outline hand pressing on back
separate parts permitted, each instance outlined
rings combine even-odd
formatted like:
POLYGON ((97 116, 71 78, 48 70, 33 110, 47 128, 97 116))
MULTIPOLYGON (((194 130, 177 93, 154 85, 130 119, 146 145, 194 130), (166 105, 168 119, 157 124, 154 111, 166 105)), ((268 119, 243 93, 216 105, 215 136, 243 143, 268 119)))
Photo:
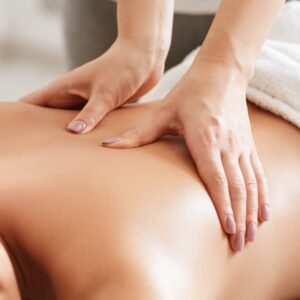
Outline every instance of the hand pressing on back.
POLYGON ((158 82, 162 75, 164 70, 164 60, 159 58, 152 52, 138 47, 129 41, 124 39, 118 39, 107 52, 98 58, 62 76, 47 86, 28 95, 20 99, 19 101, 37 105, 56 108, 73 109, 84 106, 80 113, 70 122, 67 128, 71 133, 86 133, 95 128, 107 113, 126 103, 133 102, 148 91, 158 82))
POLYGON ((201 178, 214 204, 224 231, 230 235, 230 242, 233 250, 242 251, 246 242, 254 241, 257 229, 258 221, 263 222, 269 220, 269 201, 267 193, 267 183, 252 135, 246 103, 246 94, 247 80, 239 70, 231 66, 213 59, 202 59, 188 71, 174 88, 143 121, 119 136, 113 137, 104 141, 103 146, 114 148, 130 148, 137 147, 151 143, 165 135, 181 135, 184 139, 201 178))

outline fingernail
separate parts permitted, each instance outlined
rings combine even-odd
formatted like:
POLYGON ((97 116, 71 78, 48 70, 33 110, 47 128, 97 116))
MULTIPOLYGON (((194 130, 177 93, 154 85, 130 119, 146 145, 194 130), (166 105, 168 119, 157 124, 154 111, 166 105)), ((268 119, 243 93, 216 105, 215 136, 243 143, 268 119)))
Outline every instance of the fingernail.
POLYGON ((256 234, 256 224, 254 222, 250 222, 247 226, 246 235, 246 239, 251 242, 255 240, 256 234))
POLYGON ((261 216, 263 221, 268 221, 270 217, 270 210, 268 205, 266 204, 262 206, 261 211, 261 216))
POLYGON ((120 141, 121 139, 122 141, 122 137, 116 136, 114 137, 113 137, 102 142, 102 145, 107 145, 115 143, 120 141))
POLYGON ((234 244, 236 252, 237 251, 241 251, 243 250, 245 241, 244 234, 243 232, 239 232, 235 238, 234 244))
POLYGON ((227 216, 226 221, 226 227, 227 233, 232 234, 234 234, 236 230, 236 225, 234 220, 232 216, 227 216))
POLYGON ((80 120, 76 120, 74 121, 73 121, 69 124, 67 128, 70 132, 75 133, 81 133, 86 127, 86 123, 84 121, 80 120))

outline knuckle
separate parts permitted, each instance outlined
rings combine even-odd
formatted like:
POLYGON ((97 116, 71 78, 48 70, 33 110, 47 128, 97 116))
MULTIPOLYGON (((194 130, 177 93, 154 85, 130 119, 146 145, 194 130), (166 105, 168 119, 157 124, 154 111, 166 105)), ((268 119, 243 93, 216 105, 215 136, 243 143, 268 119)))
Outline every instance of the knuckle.
POLYGON ((230 187, 231 191, 233 192, 236 197, 233 197, 238 200, 236 201, 244 200, 244 199, 246 196, 246 191, 244 183, 243 183, 240 181, 236 181, 232 183, 230 187))
POLYGON ((216 129, 217 130, 222 130, 220 129, 224 128, 225 122, 224 124, 224 119, 223 119, 216 115, 210 115, 208 119, 208 121, 210 125, 210 127, 212 127, 216 129))
POLYGON ((225 216, 232 216, 232 208, 230 202, 229 202, 225 200, 223 200, 220 208, 218 209, 217 210, 225 216))
POLYGON ((139 138, 143 137, 142 136, 142 132, 140 127, 138 126, 139 127, 135 127, 128 130, 125 134, 125 136, 139 138))
POLYGON ((258 212, 256 207, 256 209, 252 208, 254 209, 252 209, 248 211, 247 212, 247 221, 248 223, 251 222, 257 223, 258 212))
POLYGON ((111 110, 115 108, 117 105, 115 101, 113 101, 117 99, 117 98, 113 96, 113 93, 106 91, 102 91, 100 95, 99 94, 99 99, 107 110, 111 110))
POLYGON ((218 134, 215 128, 211 126, 207 126, 209 127, 201 128, 196 131, 197 139, 199 139, 202 141, 203 145, 210 148, 216 145, 218 138, 218 134))
POLYGON ((106 103, 107 102, 111 102, 111 100, 117 98, 118 95, 117 90, 117 89, 110 84, 109 85, 106 81, 100 80, 91 87, 91 95, 97 95, 98 100, 106 103))
POLYGON ((245 231, 246 226, 246 222, 245 217, 241 216, 237 218, 236 221, 237 226, 240 230, 245 231))
POLYGON ((248 192, 253 193, 257 193, 257 183, 255 178, 253 177, 251 178, 250 179, 246 181, 246 188, 248 192))
POLYGON ((87 119, 90 123, 94 124, 97 120, 97 112, 95 108, 88 106, 84 109, 84 115, 85 119, 87 119))
POLYGON ((236 147, 237 142, 236 141, 236 137, 233 131, 232 130, 228 130, 227 134, 226 141, 228 145, 229 149, 235 149, 236 147))
POLYGON ((217 171, 213 173, 212 178, 213 183, 218 187, 224 188, 227 184, 227 180, 225 175, 224 173, 220 171, 217 171))

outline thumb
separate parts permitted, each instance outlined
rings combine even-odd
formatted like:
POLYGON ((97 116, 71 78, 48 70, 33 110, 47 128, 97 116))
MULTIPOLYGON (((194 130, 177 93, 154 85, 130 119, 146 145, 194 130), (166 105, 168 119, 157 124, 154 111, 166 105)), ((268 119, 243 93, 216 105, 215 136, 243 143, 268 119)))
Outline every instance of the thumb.
POLYGON ((67 127, 67 130, 72 133, 79 134, 84 134, 89 132, 93 130, 110 110, 109 102, 102 99, 101 101, 101 96, 97 95, 97 100, 96 96, 92 96, 90 100, 87 103, 78 115, 71 121, 67 127))
POLYGON ((60 108, 71 108, 80 105, 86 101, 78 94, 71 95, 70 91, 76 87, 77 80, 71 72, 54 81, 49 84, 48 85, 20 98, 18 101, 21 102, 36 105, 49 107, 60 108))
POLYGON ((21 102, 36 105, 45 106, 49 105, 49 100, 53 97, 54 93, 53 88, 49 86, 47 86, 36 91, 32 92, 29 94, 24 96, 17 101, 21 102))
POLYGON ((160 112, 154 112, 151 113, 150 117, 143 121, 135 127, 130 129, 120 136, 116 136, 108 139, 102 142, 102 145, 106 147, 117 148, 132 148, 137 147, 148 144, 153 142, 162 136, 168 134, 168 124, 169 119, 167 114, 160 112))

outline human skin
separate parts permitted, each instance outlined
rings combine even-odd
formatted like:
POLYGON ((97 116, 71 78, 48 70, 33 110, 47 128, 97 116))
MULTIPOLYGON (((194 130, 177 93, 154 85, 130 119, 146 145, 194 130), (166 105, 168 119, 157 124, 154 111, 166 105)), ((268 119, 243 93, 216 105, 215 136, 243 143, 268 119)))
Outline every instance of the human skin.
MULTIPOLYGON (((253 140, 246 107, 246 88, 254 72, 255 62, 265 39, 270 31, 284 0, 251 0, 247 1, 223 0, 205 40, 202 49, 190 69, 165 98, 163 102, 151 116, 126 131, 105 140, 103 144, 108 147, 119 148, 128 148, 137 147, 150 143, 171 132, 183 135, 199 174, 205 185, 218 212, 220 222, 225 232, 231 234, 231 248, 237 251, 243 250, 246 238, 255 238, 258 220, 267 221, 271 212, 264 171, 253 140), (218 176, 218 181, 213 180, 218 176)), ((106 53, 97 59, 56 80, 48 86, 23 98, 23 102, 60 108, 69 108, 82 102, 86 104, 67 127, 69 131, 79 134, 90 132, 109 112, 143 95, 157 83, 163 74, 164 63, 170 46, 172 30, 173 0, 152 0, 148 1, 130 0, 118 0, 118 36, 116 41, 106 53)))
POLYGON ((129 130, 104 141, 105 146, 116 148, 129 148, 142 146, 172 132, 182 135, 195 162, 200 176, 205 184, 218 212, 219 218, 225 232, 232 234, 230 241, 233 249, 237 251, 243 250, 245 238, 245 233, 254 238, 258 219, 268 221, 270 213, 270 207, 267 183, 262 165, 256 149, 247 115, 246 98, 246 89, 254 73, 256 60, 264 42, 274 23, 278 13, 285 0, 270 0, 266 1, 254 0, 247 1, 223 0, 217 12, 216 16, 200 50, 191 67, 165 98, 161 106, 150 116, 129 130), (218 177, 218 183, 213 179, 218 177))
MULTIPOLYGON (((78 136, 70 135, 63 129, 77 112, 45 108, 19 103, 1 103, 0 108, 1 171, 0 180, 0 229, 3 243, 13 261, 23 298, 36 299, 90 300, 99 299, 181 299, 262 299, 295 299, 300 296, 300 262, 299 258, 300 242, 299 198, 300 194, 300 147, 299 130, 281 119, 249 105, 249 112, 255 140, 266 171, 269 184, 272 213, 271 221, 258 228, 256 243, 249 243, 243 252, 235 253, 230 248, 226 236, 222 230, 212 201, 199 177, 194 163, 181 137, 167 137, 147 146, 124 150, 118 150, 101 147, 101 141, 113 132, 119 132, 146 117, 159 102, 124 107, 109 114, 95 130, 87 135, 78 136)), ((0 298, 11 300, 19 299, 16 293, 12 269, 2 247, 0 247, 0 266, 6 266, 6 272, 0 272, 0 298)))

